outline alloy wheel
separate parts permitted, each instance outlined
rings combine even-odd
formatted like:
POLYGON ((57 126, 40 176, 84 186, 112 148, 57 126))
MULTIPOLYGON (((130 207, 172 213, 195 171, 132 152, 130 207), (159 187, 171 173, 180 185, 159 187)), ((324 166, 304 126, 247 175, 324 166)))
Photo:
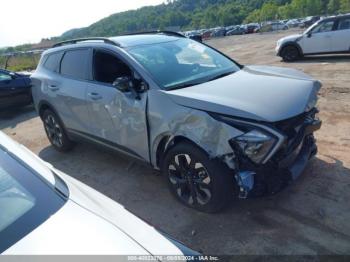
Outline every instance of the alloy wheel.
POLYGON ((50 115, 47 116, 44 122, 45 122, 45 128, 48 136, 50 140, 54 145, 58 147, 62 147, 63 145, 63 135, 62 130, 59 124, 55 118, 55 117, 50 114, 50 115))
POLYGON ((210 201, 212 197, 211 180, 208 172, 202 163, 194 158, 188 154, 179 154, 174 156, 168 167, 168 171, 169 179, 173 188, 174 188, 177 195, 180 199, 189 205, 194 206, 207 204, 210 201))
POLYGON ((294 47, 287 47, 285 50, 285 52, 284 57, 286 61, 293 61, 297 59, 299 55, 299 54, 298 50, 294 47))

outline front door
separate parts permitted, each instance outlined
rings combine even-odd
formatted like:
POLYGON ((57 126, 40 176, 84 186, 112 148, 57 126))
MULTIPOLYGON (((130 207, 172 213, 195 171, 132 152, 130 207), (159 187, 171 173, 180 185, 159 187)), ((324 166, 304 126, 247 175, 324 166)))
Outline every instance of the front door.
POLYGON ((300 43, 302 47, 304 55, 305 54, 322 53, 331 52, 331 42, 333 31, 334 21, 323 21, 325 22, 321 22, 311 30, 308 34, 304 34, 303 38, 302 38, 300 43))
POLYGON ((87 100, 92 134, 94 139, 102 143, 145 160, 149 161, 148 139, 146 115, 147 92, 143 93, 136 99, 134 94, 129 91, 122 92, 112 85, 116 78, 126 76, 131 77, 133 73, 129 66, 122 62, 116 55, 109 52, 110 51, 94 50, 93 71, 94 81, 87 86, 87 100))

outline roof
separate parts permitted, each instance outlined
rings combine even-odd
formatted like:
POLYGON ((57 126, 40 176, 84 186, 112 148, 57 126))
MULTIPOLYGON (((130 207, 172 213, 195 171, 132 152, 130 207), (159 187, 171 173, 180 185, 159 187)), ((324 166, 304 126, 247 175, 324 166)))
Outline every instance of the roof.
MULTIPOLYGON (((104 37, 97 37, 83 38, 73 39, 57 43, 53 47, 54 50, 61 49, 66 49, 63 47, 68 46, 72 47, 73 43, 77 47, 80 45, 102 44, 108 44, 124 48, 135 46, 143 45, 156 44, 158 43, 174 41, 180 38, 187 38, 181 34, 176 32, 166 31, 151 31, 149 32, 144 32, 118 36, 108 38, 104 37)), ((51 53, 51 48, 44 53, 51 53)))
POLYGON ((179 37, 166 35, 158 34, 138 34, 136 35, 129 35, 119 36, 108 38, 111 40, 117 43, 122 47, 129 47, 143 45, 155 44, 159 43, 166 42, 174 41, 179 39, 179 37))
POLYGON ((350 14, 343 14, 345 15, 340 15, 327 17, 323 19, 319 20, 320 21, 330 21, 338 19, 346 18, 350 18, 350 14))

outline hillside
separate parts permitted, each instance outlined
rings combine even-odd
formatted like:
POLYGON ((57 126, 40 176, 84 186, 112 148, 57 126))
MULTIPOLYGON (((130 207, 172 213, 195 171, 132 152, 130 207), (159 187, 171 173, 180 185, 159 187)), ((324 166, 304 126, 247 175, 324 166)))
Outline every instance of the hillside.
POLYGON ((0 49, 0 56, 10 52, 23 51, 41 48, 45 48, 47 43, 52 42, 52 43, 68 39, 93 36, 112 36, 120 34, 148 30, 154 30, 170 28, 178 28, 185 30, 223 26, 252 22, 258 22, 270 20, 304 17, 311 15, 320 15, 344 13, 350 12, 350 0, 168 0, 166 3, 155 6, 150 6, 114 14, 99 21, 87 27, 68 30, 60 36, 47 39, 43 39, 39 44, 26 44, 15 47, 4 48, 0 49))
POLYGON ((109 36, 146 30, 164 29, 168 27, 178 27, 182 30, 204 28, 237 24, 244 22, 255 22, 278 19, 284 19, 298 17, 304 17, 309 15, 332 14, 350 12, 350 0, 175 0, 171 1, 169 0, 164 4, 153 6, 145 7, 138 9, 114 14, 99 21, 85 28, 69 30, 60 37, 60 40, 70 38, 94 36, 109 36))

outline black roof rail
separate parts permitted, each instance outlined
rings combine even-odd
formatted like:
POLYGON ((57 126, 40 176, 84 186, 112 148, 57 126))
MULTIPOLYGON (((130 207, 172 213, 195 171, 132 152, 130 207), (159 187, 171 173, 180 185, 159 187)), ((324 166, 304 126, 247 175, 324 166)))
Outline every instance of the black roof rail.
POLYGON ((105 43, 112 44, 110 45, 120 46, 117 42, 113 41, 108 38, 100 37, 92 37, 88 38, 83 38, 73 39, 65 41, 60 42, 53 45, 52 48, 59 47, 65 45, 71 44, 75 44, 79 42, 90 41, 103 41, 105 43))
POLYGON ((187 37, 182 34, 177 32, 171 31, 157 30, 153 30, 155 31, 144 31, 133 33, 125 34, 128 35, 132 35, 149 34, 162 34, 171 36, 175 36, 185 38, 187 37))

